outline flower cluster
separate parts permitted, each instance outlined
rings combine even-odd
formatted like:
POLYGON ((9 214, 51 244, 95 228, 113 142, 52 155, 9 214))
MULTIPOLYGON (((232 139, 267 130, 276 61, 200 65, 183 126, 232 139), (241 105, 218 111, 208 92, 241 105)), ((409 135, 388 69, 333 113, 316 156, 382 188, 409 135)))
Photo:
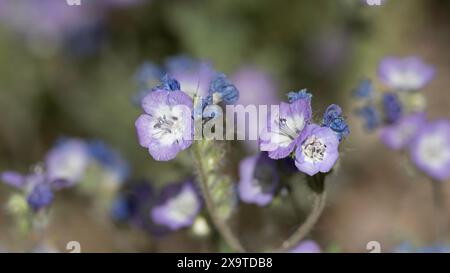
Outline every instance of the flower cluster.
POLYGON ((151 156, 157 161, 167 161, 175 158, 180 151, 187 149, 191 145, 194 138, 194 119, 210 118, 215 114, 204 110, 208 106, 222 102, 229 104, 236 102, 239 97, 239 93, 237 89, 225 75, 214 71, 208 63, 197 62, 183 57, 168 60, 166 66, 166 74, 160 78, 160 83, 155 86, 155 77, 162 75, 159 68, 149 63, 144 64, 137 74, 138 80, 145 91, 140 93, 141 106, 145 113, 138 118, 135 124, 140 145, 148 149, 151 156), (199 117, 196 113, 202 113, 199 117))
POLYGON ((290 157, 295 158, 295 164, 300 171, 312 176, 318 173, 327 173, 331 171, 339 156, 339 143, 350 133, 349 128, 342 115, 342 111, 340 107, 336 105, 329 106, 324 115, 321 125, 312 123, 311 95, 305 90, 288 93, 289 103, 282 102, 279 106, 279 110, 275 113, 271 113, 266 129, 261 132, 260 137, 260 150, 268 152, 269 157, 273 159, 279 159, 290 157))
POLYGON ((404 59, 389 57, 380 61, 378 73, 380 80, 387 86, 389 91, 381 92, 376 92, 371 80, 363 80, 354 92, 354 96, 361 105, 357 112, 365 121, 366 127, 370 132, 379 129, 380 140, 389 148, 395 150, 406 150, 410 153, 412 160, 416 167, 434 179, 442 181, 450 178, 450 120, 428 121, 425 113, 426 109, 426 104, 424 96, 420 91, 432 80, 435 74, 434 68, 424 63, 416 57, 409 57, 404 59))
MULTIPOLYGON (((0 178, 4 183, 21 190, 26 197, 28 204, 33 211, 38 211, 49 206, 52 202, 54 198, 54 191, 74 186, 84 179, 87 175, 91 166, 99 166, 104 177, 107 177, 107 181, 119 184, 126 179, 128 172, 128 166, 122 158, 103 143, 98 141, 86 142, 80 139, 64 139, 60 141, 51 149, 47 153, 43 164, 38 164, 30 174, 23 175, 14 171, 5 171, 0 174, 0 178)), ((97 180, 96 183, 103 182, 97 180)))

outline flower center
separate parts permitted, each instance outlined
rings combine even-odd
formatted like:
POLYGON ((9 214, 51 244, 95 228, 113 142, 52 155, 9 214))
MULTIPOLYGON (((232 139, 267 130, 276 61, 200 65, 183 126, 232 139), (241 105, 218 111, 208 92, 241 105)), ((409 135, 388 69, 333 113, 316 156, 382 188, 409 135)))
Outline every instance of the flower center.
POLYGON ((436 134, 434 135, 427 136, 422 139, 419 144, 420 153, 422 156, 423 160, 427 162, 432 168, 440 168, 446 164, 447 164, 450 159, 450 150, 447 144, 447 139, 441 135, 436 134))
POLYGON ((322 141, 322 140, 313 135, 306 140, 302 146, 302 150, 304 155, 305 155, 306 159, 312 162, 318 162, 323 160, 325 155, 327 146, 322 141))
POLYGON ((182 112, 178 111, 174 109, 163 109, 160 111, 158 111, 158 116, 154 116, 152 121, 153 121, 152 127, 153 129, 152 136, 159 140, 163 145, 170 145, 174 142, 179 140, 182 138, 185 127, 183 121, 182 112))

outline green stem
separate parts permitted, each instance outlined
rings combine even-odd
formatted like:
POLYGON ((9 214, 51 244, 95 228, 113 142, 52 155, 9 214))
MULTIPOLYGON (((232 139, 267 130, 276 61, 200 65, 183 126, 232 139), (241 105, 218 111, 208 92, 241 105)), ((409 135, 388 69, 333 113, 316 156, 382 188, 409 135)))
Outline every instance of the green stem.
POLYGON ((224 220, 219 217, 215 206, 208 188, 207 181, 207 175, 201 159, 202 157, 199 145, 199 143, 194 143, 193 147, 194 153, 195 164, 197 168, 198 176, 199 183, 205 200, 206 206, 212 221, 218 231, 226 242, 234 251, 239 252, 245 252, 244 248, 237 237, 234 234, 231 229, 224 220))
POLYGON ((325 174, 319 174, 308 179, 308 184, 313 191, 314 196, 314 200, 312 209, 310 213, 304 223, 298 227, 296 231, 286 240, 282 243, 281 247, 274 250, 271 252, 283 252, 281 253, 289 252, 292 248, 296 246, 305 238, 315 225, 320 217, 322 213, 326 203, 325 178, 325 174))

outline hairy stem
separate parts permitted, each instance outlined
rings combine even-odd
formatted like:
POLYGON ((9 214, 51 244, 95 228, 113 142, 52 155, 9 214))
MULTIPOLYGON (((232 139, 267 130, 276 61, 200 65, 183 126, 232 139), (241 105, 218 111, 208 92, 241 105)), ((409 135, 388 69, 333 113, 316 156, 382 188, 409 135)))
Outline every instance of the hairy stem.
POLYGON ((283 252, 281 253, 289 252, 291 249, 299 244, 301 240, 303 240, 312 229, 317 222, 321 215, 325 206, 326 202, 326 194, 324 181, 325 179, 325 174, 319 174, 310 178, 309 179, 308 184, 313 191, 314 197, 313 205, 312 209, 307 218, 296 230, 288 239, 284 241, 280 247, 271 252, 283 252))
POLYGON ((201 150, 198 143, 194 143, 193 147, 195 164, 197 169, 199 183, 201 188, 206 205, 208 211, 212 221, 218 231, 226 242, 234 251, 239 252, 245 252, 244 248, 237 237, 233 232, 224 219, 221 219, 218 214, 207 184, 207 175, 203 164, 201 150))

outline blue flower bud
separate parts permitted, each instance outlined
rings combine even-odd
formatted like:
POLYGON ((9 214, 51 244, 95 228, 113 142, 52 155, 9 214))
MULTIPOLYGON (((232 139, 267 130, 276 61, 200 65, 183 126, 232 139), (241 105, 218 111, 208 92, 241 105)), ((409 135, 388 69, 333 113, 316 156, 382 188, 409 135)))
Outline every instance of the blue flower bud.
POLYGON ((307 91, 307 89, 303 89, 297 92, 290 92, 287 94, 289 102, 292 103, 300 99, 306 99, 310 101, 311 101, 312 97, 312 94, 307 91))
POLYGON ((338 136, 340 141, 342 141, 342 139, 346 137, 350 134, 350 130, 348 125, 342 115, 342 110, 338 105, 332 104, 326 110, 323 117, 322 126, 327 127, 328 127, 334 131, 338 136))
POLYGON ((385 118, 388 123, 394 123, 399 119, 401 118, 402 114, 402 105, 398 97, 395 93, 385 93, 383 96, 383 107, 385 118))
POLYGON ((180 84, 176 79, 172 78, 167 74, 161 78, 161 84, 160 84, 152 89, 153 91, 156 90, 176 91, 180 90, 180 84))
POLYGON ((232 104, 236 102, 239 98, 239 91, 225 75, 221 73, 218 73, 215 78, 211 81, 209 92, 209 94, 216 95, 218 95, 222 101, 223 101, 227 104, 232 104))

